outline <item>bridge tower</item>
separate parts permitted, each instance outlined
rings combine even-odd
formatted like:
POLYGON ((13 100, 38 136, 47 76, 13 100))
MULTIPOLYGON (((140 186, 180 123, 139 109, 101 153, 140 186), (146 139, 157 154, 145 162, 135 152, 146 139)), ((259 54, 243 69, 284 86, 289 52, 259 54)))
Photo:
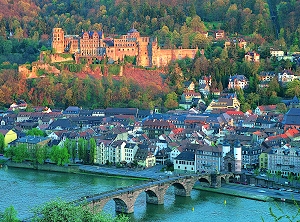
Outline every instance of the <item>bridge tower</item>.
POLYGON ((231 148, 229 142, 226 140, 224 140, 222 146, 222 163, 221 170, 225 170, 225 166, 224 159, 227 153, 229 153, 231 148))
POLYGON ((234 160, 235 164, 233 165, 235 165, 234 170, 235 168, 235 173, 241 173, 241 168, 242 152, 242 148, 239 140, 236 140, 234 144, 234 160))

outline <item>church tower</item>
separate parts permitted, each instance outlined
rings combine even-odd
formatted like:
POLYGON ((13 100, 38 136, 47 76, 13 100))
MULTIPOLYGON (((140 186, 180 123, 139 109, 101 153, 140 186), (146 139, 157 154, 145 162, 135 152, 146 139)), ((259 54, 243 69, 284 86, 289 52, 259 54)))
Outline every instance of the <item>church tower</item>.
POLYGON ((64 51, 64 32, 62 28, 53 28, 52 39, 52 48, 54 49, 55 53, 63 53, 64 51))

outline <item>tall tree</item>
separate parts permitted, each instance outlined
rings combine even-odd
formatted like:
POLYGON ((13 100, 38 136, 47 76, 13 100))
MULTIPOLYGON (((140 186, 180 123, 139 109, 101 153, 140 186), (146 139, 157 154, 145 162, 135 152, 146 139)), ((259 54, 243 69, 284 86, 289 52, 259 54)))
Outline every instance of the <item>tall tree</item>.
POLYGON ((97 145, 96 144, 96 140, 93 138, 92 137, 89 141, 90 151, 90 156, 89 161, 90 159, 89 163, 93 165, 94 163, 96 152, 97 145))
POLYGON ((4 136, 1 132, 0 135, 0 153, 3 154, 4 154, 4 150, 5 146, 4 148, 5 145, 4 140, 4 136))
POLYGON ((17 217, 17 211, 13 208, 15 207, 11 206, 7 208, 6 208, 3 214, 1 216, 1 212, 0 215, 0 221, 3 222, 17 222, 20 220, 17 217))
POLYGON ((286 95, 290 97, 296 96, 299 97, 300 95, 300 82, 299 80, 295 80, 293 81, 288 83, 287 86, 286 95))
POLYGON ((69 162, 69 155, 68 151, 65 147, 53 146, 51 150, 50 155, 51 160, 55 162, 58 166, 61 166, 69 162))

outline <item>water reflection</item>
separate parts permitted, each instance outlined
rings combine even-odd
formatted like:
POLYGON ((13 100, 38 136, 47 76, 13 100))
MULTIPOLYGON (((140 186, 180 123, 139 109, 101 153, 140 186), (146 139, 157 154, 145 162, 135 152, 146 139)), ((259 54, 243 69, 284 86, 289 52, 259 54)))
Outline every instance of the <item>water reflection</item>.
MULTIPOLYGON (((83 196, 99 193, 130 185, 143 183, 140 181, 125 179, 119 179, 101 176, 71 174, 47 172, 9 168, 8 170, 0 169, 0 183, 1 189, 0 212, 11 205, 17 210, 19 218, 23 219, 31 216, 30 209, 49 201, 59 198, 69 201, 77 199, 83 196)), ((146 204, 146 195, 143 191, 137 198, 134 207, 134 213, 129 215, 131 221, 136 222, 143 222, 162 221, 166 222, 185 221, 199 221, 203 222, 220 221, 229 222, 233 221, 238 222, 245 222, 262 221, 262 216, 267 221, 274 221, 269 214, 269 206, 273 209, 276 214, 280 215, 280 212, 274 202, 262 202, 196 190, 191 191, 191 197, 182 197, 174 195, 174 188, 171 186, 166 192, 163 205, 146 204), (226 199, 226 205, 223 203, 226 199)), ((285 203, 278 203, 279 207, 288 214, 295 214, 297 208, 293 205, 285 203)), ((107 203, 103 209, 104 212, 115 215, 115 202, 112 200, 107 203)))

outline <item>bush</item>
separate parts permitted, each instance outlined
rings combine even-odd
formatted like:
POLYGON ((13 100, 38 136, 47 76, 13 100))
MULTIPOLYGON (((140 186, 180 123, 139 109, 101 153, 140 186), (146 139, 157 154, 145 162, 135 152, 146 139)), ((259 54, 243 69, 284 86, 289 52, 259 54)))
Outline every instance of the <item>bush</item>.
POLYGON ((110 74, 115 75, 119 75, 120 71, 120 65, 110 65, 108 68, 109 75, 110 74))
POLYGON ((128 222, 129 220, 127 216, 121 215, 115 218, 110 215, 101 213, 94 213, 89 210, 90 209, 80 205, 76 206, 58 199, 54 201, 48 203, 43 206, 39 207, 34 210, 35 215, 32 221, 37 222, 49 222, 53 221, 58 222, 72 221, 91 222, 128 222))

